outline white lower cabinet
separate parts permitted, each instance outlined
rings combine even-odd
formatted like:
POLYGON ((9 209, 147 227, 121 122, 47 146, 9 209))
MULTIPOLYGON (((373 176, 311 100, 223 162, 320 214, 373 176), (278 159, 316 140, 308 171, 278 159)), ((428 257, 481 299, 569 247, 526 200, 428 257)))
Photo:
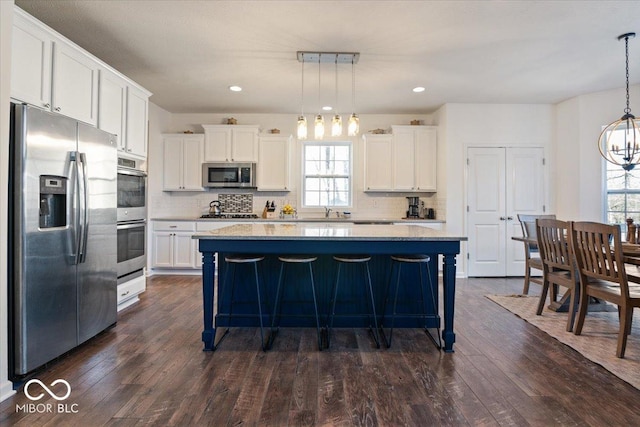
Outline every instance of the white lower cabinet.
POLYGON ((146 290, 146 276, 142 275, 117 286, 117 310, 119 311, 139 301, 139 295, 146 290))
POLYGON ((152 236, 152 268, 182 268, 191 269, 196 268, 196 259, 197 241, 191 238, 196 229, 196 222, 188 221, 154 221, 152 236))

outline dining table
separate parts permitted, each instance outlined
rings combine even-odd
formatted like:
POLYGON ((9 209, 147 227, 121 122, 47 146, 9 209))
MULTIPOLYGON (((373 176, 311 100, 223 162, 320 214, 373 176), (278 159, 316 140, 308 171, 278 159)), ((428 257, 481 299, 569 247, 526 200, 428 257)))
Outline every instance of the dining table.
MULTIPOLYGON (((630 280, 640 284, 640 244, 634 244, 626 242, 622 242, 622 252, 624 257, 625 267, 625 271, 630 280)), ((551 301, 548 307, 551 310, 557 312, 569 312, 569 299, 571 292, 567 291, 556 301, 551 301)), ((615 309, 599 299, 594 298, 590 298, 589 305, 589 312, 613 311, 615 309)), ((528 244, 533 244, 538 245, 537 239, 521 236, 512 236, 512 240, 522 242, 528 244)), ((576 284, 579 288, 579 276, 576 274, 576 284)))

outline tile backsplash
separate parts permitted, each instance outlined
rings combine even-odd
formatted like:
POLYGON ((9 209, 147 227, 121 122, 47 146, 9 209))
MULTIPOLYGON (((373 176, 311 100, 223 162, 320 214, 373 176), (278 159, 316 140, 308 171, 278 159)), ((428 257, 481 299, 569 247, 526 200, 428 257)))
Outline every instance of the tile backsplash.
POLYGON ((221 194, 217 197, 220 202, 221 211, 227 213, 251 213, 254 211, 253 200, 253 194, 221 194))
MULTIPOLYGON (((252 212, 260 215, 267 201, 275 203, 277 212, 287 202, 296 208, 301 216, 318 216, 323 214, 324 208, 308 209, 300 209, 297 192, 286 193, 226 193, 204 192, 194 193, 184 192, 160 193, 159 197, 150 193, 149 204, 149 218, 178 217, 191 217, 196 218, 208 212, 210 201, 220 200, 222 212, 252 212)), ((406 216, 407 204, 406 194, 388 193, 372 193, 356 192, 354 196, 353 206, 349 208, 333 208, 333 215, 337 211, 349 210, 354 218, 376 219, 399 219, 406 216)), ((434 194, 420 196, 420 201, 424 203, 425 208, 435 208, 436 219, 445 219, 445 212, 446 200, 434 194)))

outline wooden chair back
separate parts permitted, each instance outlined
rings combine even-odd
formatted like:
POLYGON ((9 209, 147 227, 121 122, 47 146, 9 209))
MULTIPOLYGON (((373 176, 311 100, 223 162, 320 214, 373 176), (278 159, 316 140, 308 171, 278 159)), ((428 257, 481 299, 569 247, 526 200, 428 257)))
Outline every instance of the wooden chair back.
POLYGON ((570 234, 580 275, 587 279, 603 280, 620 284, 620 291, 623 297, 629 298, 629 289, 621 243, 621 233, 619 225, 611 225, 592 222, 570 222, 570 234))
MULTIPOLYGON (((539 219, 554 219, 557 217, 553 214, 547 215, 532 215, 518 214, 517 216, 521 226, 523 234, 523 237, 528 238, 535 240, 537 239, 536 220, 539 219)), ((529 245, 529 250, 537 250, 537 244, 529 245)), ((527 254, 527 258, 530 256, 527 254)))
POLYGON ((538 245, 541 259, 545 268, 550 271, 557 270, 563 270, 569 272, 571 278, 575 278, 575 268, 574 257, 570 241, 569 226, 568 222, 555 219, 536 219, 536 226, 538 245))

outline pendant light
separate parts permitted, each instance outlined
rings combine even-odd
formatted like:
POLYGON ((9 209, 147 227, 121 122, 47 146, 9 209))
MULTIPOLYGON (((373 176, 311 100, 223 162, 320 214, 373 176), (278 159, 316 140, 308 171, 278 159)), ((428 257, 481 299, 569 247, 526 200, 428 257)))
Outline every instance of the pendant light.
POLYGON ((334 137, 338 137, 342 135, 342 120, 341 116, 337 113, 338 97, 338 60, 336 55, 335 66, 335 105, 334 109, 336 113, 333 117, 332 121, 331 130, 331 135, 334 137))
MULTIPOLYGON (((324 139, 324 119, 322 115, 318 114, 315 119, 314 126, 314 133, 315 139, 320 140, 324 139)), ((318 105, 320 109, 321 104, 320 100, 321 80, 321 55, 318 55, 318 105)))
POLYGON ((349 118, 348 123, 348 136, 356 136, 359 132, 359 118, 355 112, 355 75, 354 60, 352 57, 352 113, 349 118))
POLYGON ((297 121, 297 139, 302 140, 307 139, 307 121, 304 115, 304 54, 302 57, 302 71, 301 76, 302 74, 301 83, 301 113, 297 121))
POLYGON ((626 69, 626 107, 624 110, 624 115, 618 120, 608 125, 601 133, 598 141, 600 153, 607 161, 620 166, 626 171, 633 170, 636 165, 640 163, 640 120, 636 118, 631 112, 629 98, 629 63, 628 42, 629 38, 634 38, 636 34, 632 32, 618 36, 618 40, 624 39, 625 43, 626 69))

